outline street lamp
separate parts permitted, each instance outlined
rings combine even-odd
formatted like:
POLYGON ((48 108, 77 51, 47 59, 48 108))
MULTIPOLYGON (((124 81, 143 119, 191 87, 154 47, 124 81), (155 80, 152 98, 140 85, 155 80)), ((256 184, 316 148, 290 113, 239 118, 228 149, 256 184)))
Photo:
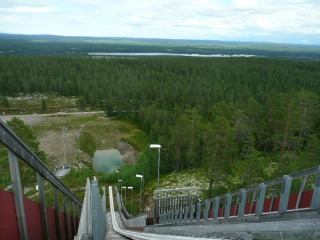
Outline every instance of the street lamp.
POLYGON ((122 180, 120 179, 117 181, 120 182, 121 186, 120 189, 121 187, 121 198, 122 196, 122 180))
POLYGON ((152 144, 151 143, 150 148, 154 149, 158 149, 159 150, 158 155, 158 191, 159 189, 159 181, 160 169, 159 171, 160 167, 160 153, 161 145, 157 144, 152 144))
MULTIPOLYGON (((125 189, 125 202, 124 206, 126 207, 126 191, 127 187, 125 186, 123 186, 122 189, 125 189)), ((123 199, 122 200, 123 202, 123 199)))
POLYGON ((130 214, 132 215, 132 206, 133 192, 133 187, 131 186, 129 186, 126 188, 131 189, 131 210, 130 214))
POLYGON ((65 135, 65 131, 67 131, 67 127, 63 126, 62 128, 63 138, 64 152, 64 166, 66 163, 66 150, 65 135))
POLYGON ((136 177, 140 178, 140 213, 141 211, 141 197, 142 187, 142 183, 143 175, 136 174, 136 177))
POLYGON ((119 187, 119 171, 117 169, 116 172, 118 175, 118 189, 119 187))

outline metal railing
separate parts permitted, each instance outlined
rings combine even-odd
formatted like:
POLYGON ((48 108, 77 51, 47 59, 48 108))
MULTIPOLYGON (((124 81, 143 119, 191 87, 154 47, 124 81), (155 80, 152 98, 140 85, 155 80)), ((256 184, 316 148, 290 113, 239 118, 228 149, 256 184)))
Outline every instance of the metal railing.
POLYGON ((272 180, 230 193, 222 195, 199 202, 195 205, 193 204, 184 208, 174 209, 160 214, 160 224, 164 224, 182 222, 192 222, 193 220, 200 221, 200 219, 206 220, 213 219, 224 219, 241 217, 253 215, 258 216, 273 213, 278 213, 282 214, 289 211, 299 211, 307 209, 320 209, 320 165, 319 166, 272 180))
POLYGON ((61 229, 58 204, 58 190, 63 194, 63 200, 65 216, 64 222, 66 223, 65 230, 68 239, 69 237, 69 233, 74 230, 76 224, 74 220, 71 220, 71 226, 69 226, 67 197, 71 202, 70 207, 71 216, 73 213, 77 214, 82 206, 81 201, 61 182, 23 142, 0 118, 0 141, 8 150, 8 155, 13 192, 14 192, 14 198, 20 239, 28 239, 28 233, 23 196, 18 159, 20 159, 29 165, 37 174, 37 180, 40 197, 40 208, 42 227, 43 235, 46 240, 51 236, 49 229, 47 212, 46 209, 46 202, 44 188, 44 180, 46 180, 52 184, 54 192, 55 223, 58 238, 61 239, 62 229, 61 229))
POLYGON ((105 217, 106 213, 106 190, 104 186, 103 191, 103 196, 100 196, 99 192, 98 183, 97 179, 95 177, 91 184, 88 178, 87 180, 86 189, 83 204, 77 236, 75 236, 75 240, 92 240, 90 239, 97 240, 104 239, 106 234, 106 221, 105 217))

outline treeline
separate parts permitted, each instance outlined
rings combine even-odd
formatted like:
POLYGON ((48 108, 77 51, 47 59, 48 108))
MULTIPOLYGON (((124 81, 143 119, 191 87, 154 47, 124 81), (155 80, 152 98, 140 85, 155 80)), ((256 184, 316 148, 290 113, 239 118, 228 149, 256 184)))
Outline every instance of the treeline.
POLYGON ((181 57, 127 58, 79 58, 57 57, 9 57, 1 56, 0 61, 0 96, 14 96, 20 94, 55 92, 64 96, 79 96, 79 108, 91 107, 105 109, 107 113, 136 122, 146 133, 152 143, 161 143, 161 172, 166 172, 197 167, 204 167, 211 177, 212 185, 218 179, 231 182, 236 187, 252 183, 320 164, 319 119, 320 65, 315 62, 305 62, 259 58, 185 58, 181 57))
POLYGON ((237 55, 241 54, 279 58, 289 58, 302 59, 314 61, 320 61, 320 55, 319 47, 315 45, 297 45, 287 44, 265 43, 241 42, 218 41, 206 40, 187 40, 135 38, 113 38, 56 36, 52 35, 34 35, 2 34, 0 33, 0 39, 1 53, 14 56, 29 55, 80 56, 84 56, 90 53, 152 53, 199 54, 203 55, 210 54, 216 54, 237 55))

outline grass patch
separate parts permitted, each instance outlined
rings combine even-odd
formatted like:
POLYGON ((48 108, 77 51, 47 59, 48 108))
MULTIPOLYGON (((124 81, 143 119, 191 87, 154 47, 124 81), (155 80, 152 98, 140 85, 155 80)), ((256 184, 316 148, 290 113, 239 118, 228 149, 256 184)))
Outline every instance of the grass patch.
POLYGON ((117 129, 123 134, 121 138, 121 141, 123 141, 129 144, 136 149, 136 150, 141 151, 148 145, 148 141, 146 136, 144 132, 141 130, 135 125, 131 123, 120 120, 115 120, 116 126, 117 124, 117 129))
POLYGON ((88 132, 82 132, 80 135, 79 139, 80 145, 80 149, 84 152, 88 154, 89 156, 93 158, 96 148, 96 144, 94 139, 92 135, 88 132))

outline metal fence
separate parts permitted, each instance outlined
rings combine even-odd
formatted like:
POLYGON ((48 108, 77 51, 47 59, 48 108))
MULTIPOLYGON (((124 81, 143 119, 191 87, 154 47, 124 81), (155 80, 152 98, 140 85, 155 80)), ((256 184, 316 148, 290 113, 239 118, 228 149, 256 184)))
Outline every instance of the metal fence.
POLYGON ((269 181, 252 186, 248 188, 229 193, 212 198, 196 204, 192 204, 186 207, 175 208, 160 214, 160 224, 165 224, 186 221, 184 222, 200 221, 200 219, 208 220, 209 219, 223 219, 234 218, 252 215, 258 216, 263 214, 278 213, 282 214, 289 211, 296 211, 306 209, 320 209, 320 165, 313 168, 269 181))
POLYGON ((29 239, 28 232, 26 217, 23 194, 18 159, 20 159, 29 165, 32 169, 36 171, 40 198, 40 208, 41 218, 43 237, 46 239, 50 238, 52 232, 49 227, 44 186, 44 180, 46 180, 52 184, 54 192, 54 206, 55 224, 58 239, 61 239, 62 233, 65 229, 67 239, 73 236, 77 223, 74 217, 71 221, 68 215, 68 198, 71 202, 69 212, 77 216, 77 214, 82 206, 81 201, 56 177, 54 175, 42 162, 4 122, 0 118, 0 141, 8 150, 8 155, 12 185, 14 195, 15 207, 20 239, 29 239), (62 221, 59 213, 58 202, 58 194, 60 191, 63 195, 64 214, 64 218, 62 221))

